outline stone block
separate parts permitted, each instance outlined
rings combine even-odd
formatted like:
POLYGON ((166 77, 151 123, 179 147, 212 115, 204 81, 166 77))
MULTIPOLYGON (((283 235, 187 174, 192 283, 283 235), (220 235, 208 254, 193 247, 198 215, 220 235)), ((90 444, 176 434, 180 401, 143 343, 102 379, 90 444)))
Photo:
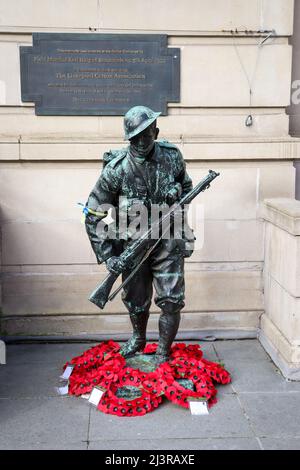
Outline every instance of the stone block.
MULTIPOLYGON (((290 161, 298 156, 300 147, 300 143, 299 139, 286 138, 275 139, 243 138, 210 138, 191 138, 185 141, 170 139, 174 145, 178 147, 184 156, 185 160, 193 162, 200 161, 213 161, 270 160, 290 161)), ((96 135, 90 136, 80 134, 75 139, 74 136, 23 136, 20 145, 20 159, 26 161, 98 161, 102 159, 103 153, 111 149, 118 149, 128 146, 123 140, 113 140, 107 139, 103 140, 96 135)))
MULTIPOLYGON (((17 44, 15 43, 0 42, 0 56, 3 58, 0 63, 0 106, 19 106, 23 103, 21 101, 20 78, 20 70, 19 49, 17 44)), ((1 12, 0 17, 1 18, 1 12)), ((0 20, 1 25, 1 19, 0 20)))
MULTIPOLYGON (((0 108, 0 114, 1 134, 6 135, 11 135, 22 136, 22 141, 30 136, 35 137, 40 136, 44 139, 45 143, 49 143, 59 137, 73 136, 74 140, 86 140, 86 135, 101 136, 101 132, 99 129, 99 116, 35 116, 33 107, 24 107, 16 109, 12 112, 6 108, 0 108)), ((122 127, 119 129, 121 134, 122 127)))
POLYGON ((11 141, 5 142, 7 141, 1 141, 0 144, 0 161, 5 161, 18 160, 19 158, 19 143, 15 140, 16 141, 11 141))
POLYGON ((119 143, 111 143, 95 141, 89 141, 85 142, 80 137, 80 139, 67 142, 22 142, 20 145, 20 159, 25 161, 27 160, 31 161, 60 160, 77 160, 81 161, 88 160, 94 160, 99 161, 102 157, 104 153, 110 149, 116 149, 125 146, 119 143))
POLYGON ((292 345, 300 344, 300 299, 291 295, 270 275, 266 273, 264 278, 265 310, 268 317, 276 326, 292 345))
POLYGON ((252 106, 288 106, 290 102, 291 58, 291 46, 283 45, 266 46, 260 49, 253 45, 236 46, 239 48, 238 56, 235 47, 231 44, 226 46, 209 46, 185 46, 181 48, 181 106, 199 106, 216 107, 241 106, 245 107, 249 106, 249 85, 243 67, 247 70, 248 75, 252 75, 256 63, 258 60, 256 80, 253 85, 252 106), (240 59, 244 65, 241 66, 240 59), (259 53, 259 59, 256 58, 259 53))
POLYGON ((2 261, 4 265, 17 264, 62 264, 85 263, 85 262, 94 263, 95 259, 87 239, 84 226, 80 224, 80 221, 54 221, 50 222, 46 221, 24 221, 19 223, 15 222, 4 224, 2 228, 2 241, 3 259, 2 261))
MULTIPOLYGON (((195 250, 190 260, 192 262, 233 262, 237 263, 250 262, 261 262, 263 259, 263 225, 261 221, 255 220, 213 220, 205 219, 203 223, 203 227, 201 227, 201 222, 192 224, 195 229, 195 235, 197 239, 195 243, 195 250)), ((257 267, 253 269, 261 269, 257 267)))
POLYGON ((300 268, 299 264, 300 248, 300 237, 294 236, 282 229, 270 223, 266 223, 265 232, 265 264, 264 269, 266 276, 270 275, 285 290, 292 296, 300 297, 300 268))
MULTIPOLYGON (((128 315, 123 307, 119 309, 118 313, 110 313, 109 308, 105 309, 105 313, 95 309, 92 315, 86 311, 81 314, 58 314, 44 315, 40 313, 29 315, 25 313, 17 315, 3 315, 1 319, 1 330, 2 334, 13 336, 76 336, 80 336, 83 341, 88 338, 103 335, 107 338, 111 336, 124 339, 128 338, 133 330, 128 315)), ((179 334, 179 338, 192 338, 200 340, 212 338, 219 338, 223 339, 256 337, 259 320, 262 311, 226 312, 203 312, 199 311, 191 313, 183 311, 179 334)), ((152 307, 148 325, 148 337, 157 339, 159 310, 152 307)), ((217 359, 210 350, 209 355, 212 361, 217 359)))
MULTIPOLYGON (((228 330, 235 330, 236 332, 239 330, 257 331, 259 324, 259 319, 262 313, 263 312, 258 310, 252 311, 246 310, 248 311, 212 311, 208 312, 198 311, 193 313, 185 312, 182 314, 182 318, 180 326, 180 331, 198 331, 205 332, 205 330, 218 332, 221 328, 223 331, 228 330)), ((227 341, 223 343, 227 344, 227 341)))
POLYGON ((269 319, 266 315, 262 315, 262 329, 259 330, 258 338, 264 348, 272 360, 280 370, 283 376, 287 379, 293 381, 299 381, 300 377, 299 346, 292 346, 269 319), (292 362, 287 359, 292 359, 292 362))
POLYGON ((234 310, 238 311, 251 310, 262 310, 262 297, 261 272, 201 272, 186 271, 186 311, 227 311, 234 310))
MULTIPOLYGON (((81 221, 81 209, 76 202, 85 203, 100 174, 99 164, 79 163, 68 166, 60 165, 41 166, 36 164, 26 166, 20 165, 2 165, 0 179, 0 195, 2 210, 2 222, 19 223, 53 223, 53 230, 55 230, 54 225, 61 222, 65 223, 69 222, 74 223, 81 221)), ((77 227, 73 232, 68 234, 73 238, 77 230, 84 232, 84 225, 77 227)))
POLYGON ((266 0, 261 5, 261 23, 264 29, 272 30, 274 28, 277 35, 292 35, 293 31, 294 5, 294 0, 276 0, 278 1, 266 0))
MULTIPOLYGON (((9 276, 3 282, 3 313, 6 315, 44 315, 57 314, 61 315, 70 313, 74 314, 78 314, 102 313, 95 305, 88 301, 89 295, 96 286, 104 277, 104 272, 102 275, 78 276, 72 276, 71 274, 59 275, 43 275, 9 276)), ((122 306, 120 301, 114 304, 115 309, 122 306)), ((107 311, 111 311, 109 303, 107 311)))
POLYGON ((299 342, 290 342, 270 318, 267 312, 262 315, 259 336, 259 338, 264 347, 271 356, 273 360, 280 368, 283 373, 285 370, 290 372, 283 375, 291 377, 288 378, 293 378, 293 370, 296 370, 298 377, 294 380, 299 380, 300 374, 300 351, 299 342))
POLYGON ((299 249, 299 234, 299 201, 288 199, 272 199, 267 201, 265 208, 266 227, 265 255, 266 259, 264 275, 265 313, 262 318, 261 323, 260 341, 282 372, 284 376, 292 380, 300 380, 300 310, 298 253, 299 249))
POLYGON ((269 162, 267 164, 257 163, 259 174, 259 185, 258 192, 259 190, 258 198, 260 202, 270 198, 294 198, 295 192, 295 169, 291 161, 286 162, 273 163, 269 162))
POLYGON ((48 28, 53 32, 53 28, 59 29, 80 29, 85 28, 87 33, 89 27, 94 27, 98 25, 98 4, 97 0, 86 0, 83 4, 81 0, 65 0, 40 2, 39 0, 22 0, 22 7, 21 9, 18 0, 13 0, 9 2, 1 2, 0 9, 0 27, 2 31, 16 31, 25 29, 31 31, 36 31, 41 28, 43 31, 48 28))
MULTIPOLYGON (((181 151, 186 161, 209 160, 252 160, 271 159, 290 160, 298 155, 300 144, 299 140, 272 141, 272 140, 263 142, 254 140, 250 142, 246 140, 238 142, 233 140, 229 141, 222 140, 218 142, 213 137, 208 140, 190 140, 186 142, 178 141, 172 141, 181 151)), ((44 140, 41 142, 22 141, 20 145, 20 159, 27 160, 98 160, 102 158, 103 153, 110 149, 118 149, 128 145, 121 141, 109 142, 98 139, 93 139, 84 142, 82 138, 75 140, 67 140, 64 142, 44 140)))
MULTIPOLYGON (((203 204, 204 217, 210 220, 225 220, 227 219, 236 221, 256 219, 257 201, 257 168, 254 166, 248 166, 236 164, 230 167, 225 164, 214 163, 213 169, 221 174, 211 184, 210 188, 198 196, 192 203, 192 208, 195 204, 195 213, 198 212, 197 207, 203 204)), ((187 167, 187 169, 193 181, 194 185, 206 176, 210 167, 199 162, 187 167)))
POLYGON ((277 226, 295 236, 300 235, 300 201, 294 199, 288 198, 273 198, 271 199, 266 199, 263 206, 261 208, 261 217, 262 217, 269 222, 277 226))
MULTIPOLYGON (((103 313, 94 305, 88 301, 88 297, 97 284, 101 282, 107 274, 103 267, 99 267, 99 273, 82 275, 75 274, 70 270, 62 274, 29 274, 6 274, 3 278, 3 315, 13 315, 90 314, 103 313)), ((237 327, 241 318, 237 312, 254 311, 261 311, 263 307, 261 285, 261 272, 236 271, 216 272, 199 271, 195 269, 186 272, 186 301, 185 312, 229 312, 236 311, 229 319, 227 326, 233 328, 237 327)), ((106 314, 126 312, 119 295, 114 302, 108 302, 105 308, 103 322, 106 314)), ((256 326, 257 317, 250 312, 249 318, 243 326, 248 327, 256 326)), ((206 321, 204 316, 200 323, 194 322, 200 328, 210 328, 210 319, 206 321)), ((221 314, 213 325, 221 324, 221 314)), ((153 304, 151 309, 156 313, 159 309, 153 304)), ((102 325, 105 330, 107 325, 102 325)), ((109 317, 108 322, 112 323, 109 317)))
POLYGON ((199 2, 195 0, 189 0, 187 5, 178 0, 167 0, 162 3, 158 0, 154 0, 151 4, 145 5, 137 0, 130 0, 124 9, 122 0, 104 0, 101 5, 100 15, 101 27, 109 29, 126 30, 131 29, 140 31, 149 29, 156 32, 188 33, 203 35, 212 34, 220 34, 223 29, 229 30, 237 28, 244 31, 245 27, 252 30, 276 28, 276 34, 291 35, 293 26, 293 1, 275 0, 267 0, 262 3, 257 0, 246 3, 242 1, 226 0, 203 0, 199 2), (115 11, 122 11, 122 15, 116 15, 115 11), (154 15, 153 11, 159 11, 159 15, 154 15), (187 6, 191 14, 187 14, 187 6))
POLYGON ((183 153, 186 160, 205 160, 209 161, 214 160, 275 160, 290 160, 299 156, 300 143, 299 139, 285 138, 275 139, 244 138, 234 139, 226 139, 206 138, 198 139, 194 138, 184 142, 175 142, 183 153))
MULTIPOLYGON (((252 128, 245 127, 246 112, 237 108, 232 110, 216 109, 212 111, 208 109, 178 108, 169 107, 167 116, 160 117, 159 122, 160 133, 159 138, 170 140, 179 139, 188 140, 196 136, 231 136, 235 137, 264 136, 275 137, 288 135, 288 117, 282 108, 272 112, 269 108, 255 108, 252 112, 254 119, 252 128), (192 110, 196 114, 189 114, 192 110)), ((0 111, 0 122, 1 134, 8 135, 22 136, 22 139, 30 137, 39 137, 49 142, 57 137, 73 136, 74 140, 86 140, 87 137, 117 141, 122 146, 126 145, 123 141, 123 117, 115 116, 35 116, 33 107, 24 107, 12 110, 4 106, 0 111)))
MULTIPOLYGON (((184 140, 197 136, 202 137, 215 135, 216 136, 243 136, 247 137, 255 135, 274 136, 282 136, 288 134, 288 116, 280 109, 275 113, 270 113, 270 109, 266 108, 262 110, 257 108, 253 110, 254 122, 251 128, 245 126, 245 122, 246 116, 245 111, 238 108, 228 110, 220 109, 215 110, 196 108, 191 108, 169 107, 167 116, 160 117, 158 122, 160 130, 159 138, 163 138, 169 140, 182 138, 184 140), (190 113, 194 110, 194 114, 190 113)), ((100 117, 99 124, 99 135, 110 138, 122 138, 123 128, 122 117, 100 117)))

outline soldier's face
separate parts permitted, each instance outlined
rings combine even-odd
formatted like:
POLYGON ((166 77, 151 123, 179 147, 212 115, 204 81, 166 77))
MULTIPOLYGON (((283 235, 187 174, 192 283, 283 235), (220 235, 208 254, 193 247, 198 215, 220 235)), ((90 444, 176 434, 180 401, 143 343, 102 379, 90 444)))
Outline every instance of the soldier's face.
POLYGON ((156 127, 156 122, 154 122, 143 131, 136 136, 134 137, 130 140, 130 144, 139 155, 144 156, 148 155, 150 153, 154 146, 155 139, 157 138, 159 130, 156 127))

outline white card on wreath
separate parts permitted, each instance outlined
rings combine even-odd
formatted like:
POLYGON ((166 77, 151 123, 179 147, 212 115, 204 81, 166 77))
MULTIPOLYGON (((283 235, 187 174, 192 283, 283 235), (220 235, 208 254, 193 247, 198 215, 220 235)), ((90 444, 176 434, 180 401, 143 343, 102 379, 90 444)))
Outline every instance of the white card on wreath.
POLYGON ((68 365, 61 376, 60 377, 61 380, 68 380, 71 375, 74 368, 74 365, 68 365))
POLYGON ((197 398, 192 397, 188 399, 189 403, 190 410, 192 415, 208 415, 209 413, 207 405, 207 400, 202 398, 197 399, 197 398))
POLYGON ((67 395, 69 391, 68 390, 68 384, 62 387, 56 387, 56 390, 59 395, 67 395))
POLYGON ((96 386, 93 388, 88 400, 91 404, 97 407, 102 397, 106 390, 102 387, 98 386, 96 386))

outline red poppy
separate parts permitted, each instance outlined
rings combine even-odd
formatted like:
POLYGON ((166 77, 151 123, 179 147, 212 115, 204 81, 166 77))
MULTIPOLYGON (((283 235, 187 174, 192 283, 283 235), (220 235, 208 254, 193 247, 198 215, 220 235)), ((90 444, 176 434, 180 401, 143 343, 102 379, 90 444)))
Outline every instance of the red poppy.
POLYGON ((147 344, 144 349, 143 352, 145 354, 151 354, 156 352, 158 345, 159 344, 153 343, 151 344, 147 344))

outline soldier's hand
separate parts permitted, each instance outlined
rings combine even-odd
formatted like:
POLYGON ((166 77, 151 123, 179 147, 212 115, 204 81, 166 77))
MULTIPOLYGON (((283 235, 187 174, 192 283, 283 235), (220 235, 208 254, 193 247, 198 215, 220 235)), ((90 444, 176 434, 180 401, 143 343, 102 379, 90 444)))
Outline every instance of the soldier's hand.
POLYGON ((124 271, 125 267, 120 258, 116 256, 111 256, 106 262, 106 266, 109 271, 114 274, 118 275, 122 273, 124 271))
POLYGON ((180 197, 182 193, 182 187, 180 183, 175 183, 173 187, 171 188, 167 194, 166 199, 167 204, 170 206, 176 202, 180 197))

